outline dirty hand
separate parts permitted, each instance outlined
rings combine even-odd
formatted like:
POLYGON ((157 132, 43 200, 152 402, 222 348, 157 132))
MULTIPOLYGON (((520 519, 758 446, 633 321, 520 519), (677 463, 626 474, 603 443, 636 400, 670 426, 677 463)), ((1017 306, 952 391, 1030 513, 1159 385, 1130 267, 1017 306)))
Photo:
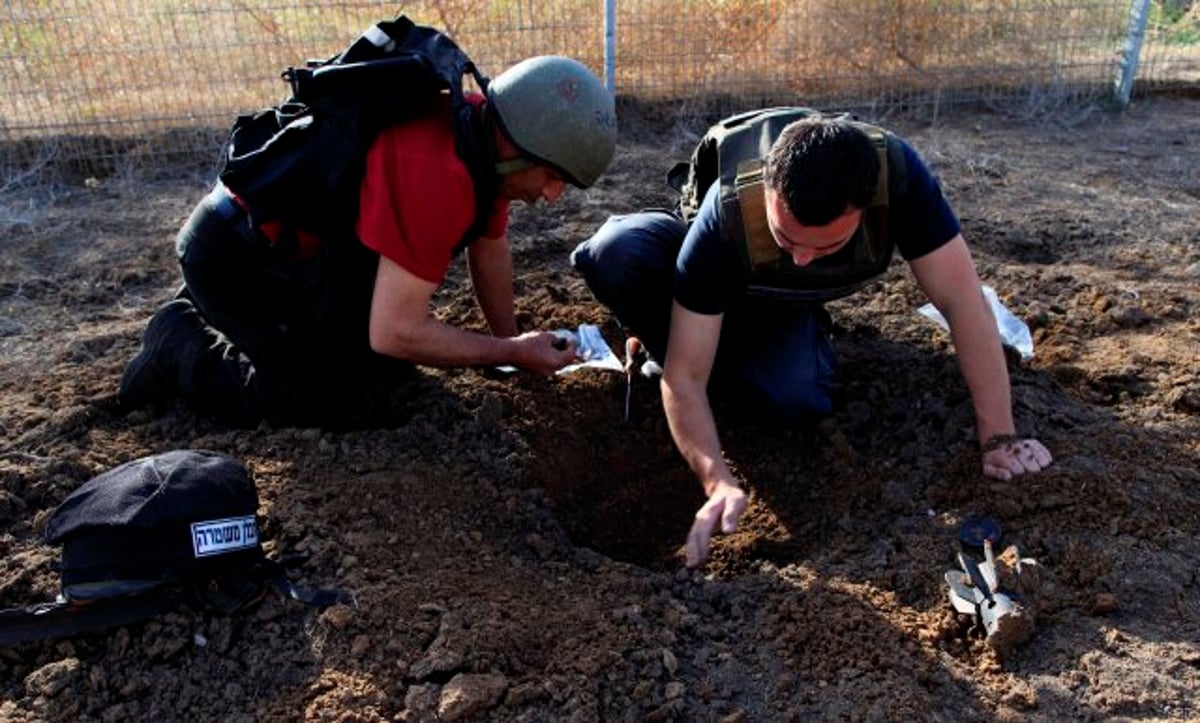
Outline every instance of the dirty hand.
POLYGON ((721 532, 728 533, 733 532, 740 517, 747 507, 748 499, 744 491, 736 485, 718 481, 705 505, 697 512, 686 543, 686 567, 695 567, 704 561, 708 556, 710 540, 719 523, 721 532))
POLYGON ((643 346, 639 338, 635 336, 629 336, 625 343, 625 349, 624 372, 628 375, 632 373, 635 362, 642 350, 643 346))
POLYGON ((999 439, 986 445, 982 456, 983 473, 987 476, 1003 480, 1008 480, 1020 474, 1039 471, 1049 466, 1052 461, 1052 455, 1045 446, 1035 439, 1007 438, 1009 439, 999 439))
POLYGON ((515 364, 524 369, 543 375, 549 375, 568 365, 580 361, 575 341, 563 338, 551 332, 528 332, 513 338, 518 346, 515 364))

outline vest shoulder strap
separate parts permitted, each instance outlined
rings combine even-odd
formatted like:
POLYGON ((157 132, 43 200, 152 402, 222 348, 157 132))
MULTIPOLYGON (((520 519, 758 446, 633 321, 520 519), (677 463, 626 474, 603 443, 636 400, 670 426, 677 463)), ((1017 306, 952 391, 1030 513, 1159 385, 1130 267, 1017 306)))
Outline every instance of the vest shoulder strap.
POLYGON ((779 257, 781 250, 775 242, 768 226, 765 199, 765 189, 762 179, 762 163, 760 159, 739 164, 735 185, 738 205, 741 213, 749 261, 752 267, 775 263, 779 257))

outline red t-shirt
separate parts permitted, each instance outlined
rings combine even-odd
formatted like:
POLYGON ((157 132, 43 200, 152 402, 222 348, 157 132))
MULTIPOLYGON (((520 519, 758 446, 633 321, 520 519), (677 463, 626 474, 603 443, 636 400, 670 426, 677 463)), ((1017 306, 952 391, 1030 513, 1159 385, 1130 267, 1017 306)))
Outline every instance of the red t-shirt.
MULTIPOLYGON (((462 238, 475 216, 474 186, 466 166, 456 153, 448 99, 435 110, 422 118, 386 129, 377 137, 367 155, 366 170, 360 193, 360 212, 356 230, 361 242, 423 280, 440 285, 451 262, 453 249, 462 238)), ((509 201, 497 198, 483 237, 498 238, 506 233, 509 201)), ((474 105, 482 105, 483 97, 474 93, 467 99, 474 105)))

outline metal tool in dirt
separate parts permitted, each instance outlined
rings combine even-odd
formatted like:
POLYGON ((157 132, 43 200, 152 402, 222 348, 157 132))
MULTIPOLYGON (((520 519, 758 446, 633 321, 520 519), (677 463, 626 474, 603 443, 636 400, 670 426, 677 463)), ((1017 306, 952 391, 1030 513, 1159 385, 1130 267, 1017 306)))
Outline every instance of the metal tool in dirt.
POLYGON ((643 346, 639 339, 635 336, 631 336, 626 339, 625 346, 625 353, 624 368, 626 379, 623 420, 627 424, 630 420, 630 416, 632 381, 633 371, 636 361, 641 355, 643 346))
POLYGON ((1034 629, 1034 613, 1031 602, 1022 594, 1035 592, 1037 562, 1030 558, 1021 558, 1015 546, 1009 545, 998 557, 994 551, 1002 539, 999 525, 991 518, 970 518, 961 525, 959 535, 962 550, 956 555, 959 569, 946 572, 945 579, 949 587, 949 599, 956 612, 971 615, 982 628, 988 645, 1003 659, 1017 646, 1028 640, 1034 629))

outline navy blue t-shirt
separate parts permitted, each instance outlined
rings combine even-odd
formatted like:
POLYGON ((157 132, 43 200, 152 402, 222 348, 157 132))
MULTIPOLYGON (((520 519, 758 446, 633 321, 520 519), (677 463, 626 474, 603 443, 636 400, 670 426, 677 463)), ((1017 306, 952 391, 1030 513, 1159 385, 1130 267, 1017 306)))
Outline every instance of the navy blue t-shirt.
MULTIPOLYGON (((684 307, 696 313, 710 315, 724 313, 731 299, 744 287, 745 269, 735 240, 722 236, 719 214, 719 183, 712 183, 688 231, 676 260, 674 298, 684 307)), ((942 193, 941 188, 915 150, 899 138, 904 155, 907 175, 906 191, 902 196, 889 198, 888 222, 889 236, 904 259, 910 262, 939 248, 960 234, 960 223, 942 193)))

